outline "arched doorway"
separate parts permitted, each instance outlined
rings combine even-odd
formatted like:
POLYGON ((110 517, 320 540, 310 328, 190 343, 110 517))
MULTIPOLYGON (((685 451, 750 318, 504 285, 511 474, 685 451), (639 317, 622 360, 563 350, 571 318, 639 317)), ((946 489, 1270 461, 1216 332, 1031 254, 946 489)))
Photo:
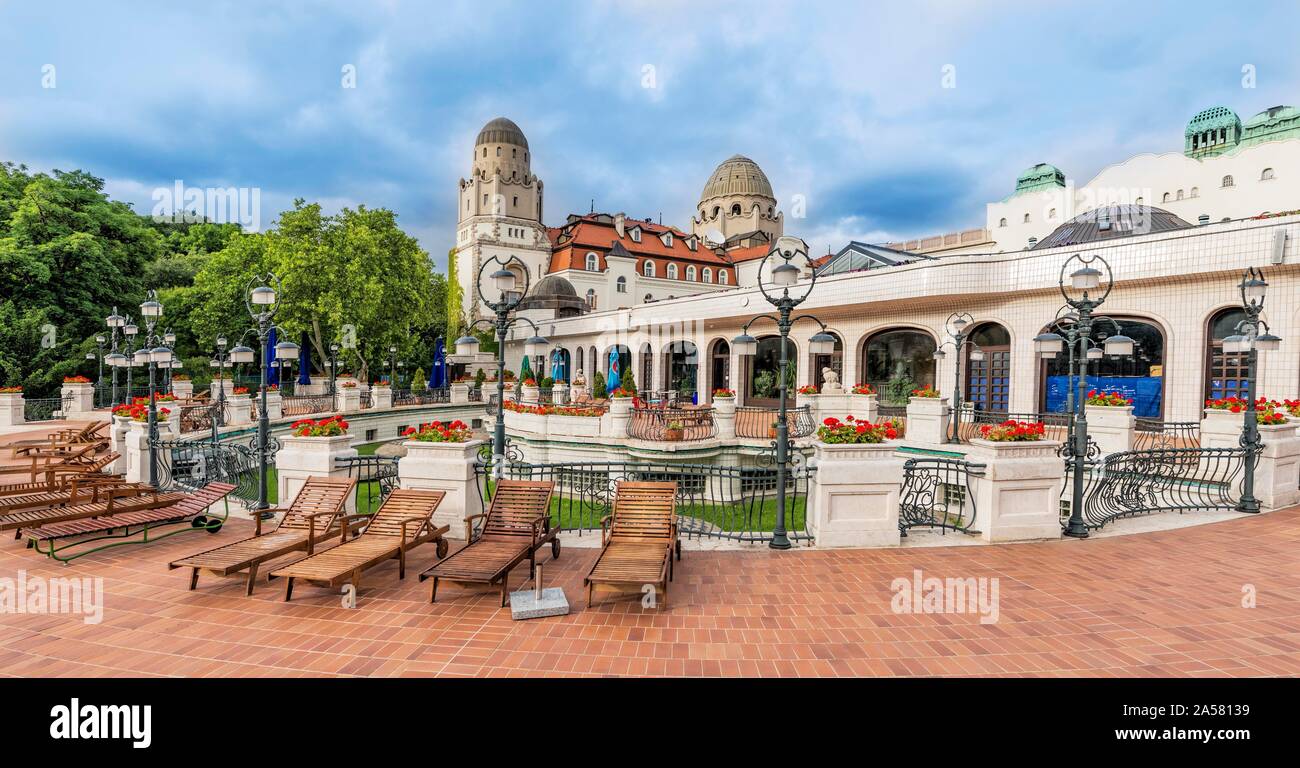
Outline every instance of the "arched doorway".
POLYGON ((1237 325, 1247 318, 1243 309, 1234 307, 1218 311, 1209 319, 1206 338, 1204 398, 1208 400, 1232 397, 1245 397, 1247 393, 1248 369, 1248 353, 1223 353, 1223 339, 1237 333, 1237 325))
POLYGON ((710 368, 709 385, 710 391, 718 389, 730 389, 730 345, 725 339, 717 339, 710 346, 710 368))
POLYGON ((649 343, 643 343, 639 352, 639 369, 636 374, 636 384, 639 392, 647 392, 654 388, 653 367, 653 359, 654 355, 653 350, 649 343))
MULTIPOLYGON (((631 369, 632 357, 630 349, 624 345, 616 345, 607 349, 598 366, 604 371, 607 391, 611 390, 618 386, 622 386, 624 375, 631 369)), ((606 393, 595 393, 599 397, 604 397, 606 393)))
MULTIPOLYGON (((747 358, 745 381, 745 405, 775 407, 779 405, 781 338, 775 334, 758 338, 755 354, 747 358)), ((787 397, 792 399, 796 380, 797 356, 797 348, 793 341, 786 339, 786 352, 789 363, 786 374, 787 397)))
POLYGON ((820 389, 824 382, 824 372, 827 367, 837 374, 842 385, 846 384, 843 378, 843 345, 841 337, 837 333, 829 332, 836 339, 832 354, 810 354, 811 375, 812 383, 820 389))
POLYGON ((678 402, 697 402, 699 360, 698 349, 693 342, 684 340, 670 342, 664 349, 664 357, 665 361, 662 384, 664 390, 677 392, 678 402))
MULTIPOLYGON (((1115 318, 1123 334, 1134 339, 1134 354, 1118 357, 1105 356, 1089 361, 1086 388, 1109 392, 1116 391, 1134 400, 1134 416, 1148 418, 1160 418, 1163 412, 1163 374, 1165 341, 1162 331, 1152 323, 1137 319, 1115 318)), ((1068 350, 1040 363, 1040 387, 1039 408, 1045 412, 1064 412, 1066 408, 1073 379, 1069 371, 1068 350)), ((1105 338, 1113 333, 1115 327, 1108 322, 1093 322, 1092 339, 1098 347, 1102 347, 1105 338)), ((1053 324, 1050 329, 1063 335, 1069 324, 1053 324)))
POLYGON ((966 346, 964 400, 978 411, 1005 413, 1009 411, 1009 394, 1011 371, 1011 352, 1010 335, 1006 328, 996 323, 987 323, 977 326, 969 336, 970 344, 966 346), (971 354, 977 347, 983 354, 981 359, 972 359, 971 354))
POLYGON ((570 354, 566 348, 558 347, 552 350, 548 360, 549 367, 548 374, 556 383, 570 381, 573 375, 570 354))
POLYGON ((912 390, 926 386, 935 386, 935 361, 933 356, 936 349, 936 341, 927 332, 909 329, 896 329, 877 332, 864 341, 861 350, 862 383, 870 384, 879 395, 880 402, 895 405, 905 405, 912 390))

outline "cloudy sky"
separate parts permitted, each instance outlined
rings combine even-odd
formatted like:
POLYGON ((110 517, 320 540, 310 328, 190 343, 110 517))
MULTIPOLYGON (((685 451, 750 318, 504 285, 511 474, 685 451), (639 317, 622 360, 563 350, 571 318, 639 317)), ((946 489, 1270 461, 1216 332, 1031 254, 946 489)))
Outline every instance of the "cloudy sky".
POLYGON ((1082 184, 1106 165, 1137 153, 1180 151, 1185 122, 1202 107, 1222 103, 1246 117, 1271 105, 1300 102, 1300 64, 1286 40, 1300 18, 1300 6, 1291 1, 1225 13, 1223 3, 863 2, 491 2, 206 2, 202 3, 0 2, 0 158, 41 170, 83 168, 105 179, 110 193, 149 213, 159 187, 239 187, 259 190, 263 228, 297 196, 334 208, 363 204, 389 207, 441 265, 454 236, 456 181, 468 171, 473 138, 484 121, 505 114, 524 128, 547 193, 547 224, 594 206, 685 226, 711 169, 734 152, 750 156, 765 169, 788 216, 801 195, 807 217, 787 219, 787 232, 804 236, 818 253, 854 238, 877 242, 983 225, 983 203, 1008 195, 1020 170, 1038 161, 1053 162, 1082 184))

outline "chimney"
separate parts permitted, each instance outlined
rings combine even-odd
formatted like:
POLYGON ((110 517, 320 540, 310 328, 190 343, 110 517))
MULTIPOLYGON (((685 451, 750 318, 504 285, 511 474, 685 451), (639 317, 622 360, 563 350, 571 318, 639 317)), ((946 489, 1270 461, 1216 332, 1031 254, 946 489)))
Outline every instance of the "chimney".
POLYGON ((619 238, 623 238, 625 235, 625 224, 626 216, 622 211, 614 215, 614 226, 619 238))

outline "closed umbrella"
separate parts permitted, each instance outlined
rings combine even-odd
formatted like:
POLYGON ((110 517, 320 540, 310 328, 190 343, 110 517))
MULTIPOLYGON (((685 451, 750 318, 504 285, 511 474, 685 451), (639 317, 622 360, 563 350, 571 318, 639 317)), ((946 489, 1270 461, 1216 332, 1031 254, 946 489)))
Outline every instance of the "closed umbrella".
POLYGON ((276 328, 272 327, 269 331, 266 345, 263 352, 267 369, 267 385, 279 385, 279 375, 278 366, 276 366, 275 347, 278 342, 276 328))
POLYGON ((310 342, 309 334, 305 332, 301 336, 299 360, 299 375, 297 380, 297 384, 304 385, 311 385, 311 365, 310 342))
POLYGON ((607 393, 611 393, 620 387, 621 383, 620 366, 620 357, 617 348, 612 348, 609 354, 609 374, 607 378, 607 393))
POLYGON ((520 374, 520 378, 521 382, 534 377, 529 357, 525 355, 522 362, 520 374))

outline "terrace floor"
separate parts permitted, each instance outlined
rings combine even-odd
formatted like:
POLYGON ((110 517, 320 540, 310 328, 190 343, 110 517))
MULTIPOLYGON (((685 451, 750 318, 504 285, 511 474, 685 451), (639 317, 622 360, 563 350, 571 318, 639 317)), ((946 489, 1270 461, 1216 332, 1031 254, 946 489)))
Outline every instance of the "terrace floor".
MULTIPOLYGON (((102 624, 88 625, 75 615, 0 614, 0 674, 24 676, 315 676, 338 675, 401 676, 894 676, 923 675, 1300 676, 1300 507, 1273 513, 1181 529, 1081 541, 885 550, 686 551, 665 608, 642 609, 638 595, 587 602, 580 578, 596 555, 595 549, 569 548, 547 572, 547 586, 564 586, 573 610, 569 616, 514 623, 495 592, 441 586, 438 604, 429 605, 429 585, 414 578, 435 558, 431 545, 414 551, 406 581, 398 581, 396 561, 372 570, 365 576, 357 609, 342 608, 339 594, 297 584, 293 603, 282 603, 282 583, 261 581, 253 598, 244 597, 242 580, 203 576, 197 591, 187 591, 188 571, 167 571, 168 560, 249 534, 251 523, 233 520, 216 536, 195 532, 146 546, 122 547, 58 566, 8 538, 0 541, 0 577, 102 577, 106 597, 102 624), (999 621, 985 625, 971 614, 895 614, 891 609, 893 579, 911 579, 915 568, 926 577, 998 577, 999 621), (1258 607, 1242 608, 1243 589, 1254 589, 1258 607)), ((516 572, 516 586, 524 585, 526 566, 516 572)))

